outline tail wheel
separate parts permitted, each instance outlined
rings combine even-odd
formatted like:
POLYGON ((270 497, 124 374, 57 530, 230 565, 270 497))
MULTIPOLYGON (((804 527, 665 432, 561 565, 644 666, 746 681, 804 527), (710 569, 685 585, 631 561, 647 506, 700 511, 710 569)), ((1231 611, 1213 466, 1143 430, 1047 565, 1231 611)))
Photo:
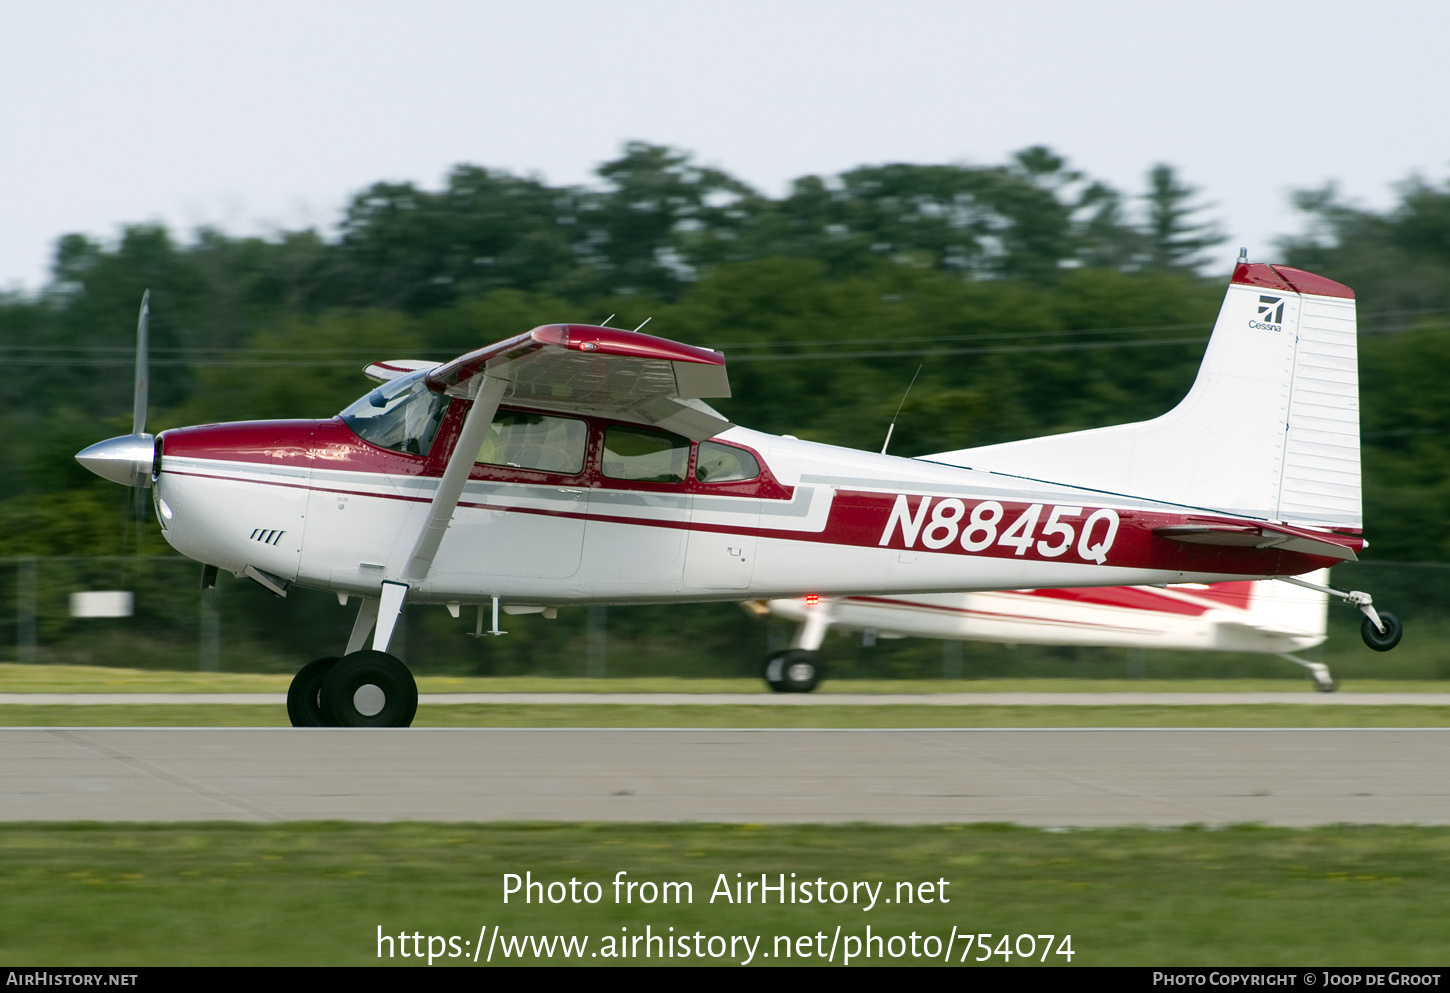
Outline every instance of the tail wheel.
POLYGON ((1378 611, 1378 617, 1385 627, 1382 633, 1368 616, 1364 618, 1361 628, 1361 635, 1365 644, 1373 650, 1382 652, 1391 650, 1400 642, 1403 632, 1401 623, 1395 615, 1384 611, 1378 611))
POLYGON ((333 666, 339 659, 335 656, 316 659, 303 666, 294 677, 289 687, 287 695, 287 710, 292 727, 321 727, 329 724, 321 703, 321 691, 324 680, 333 666))
POLYGON ((409 670, 399 659, 384 652, 364 650, 344 656, 335 663, 325 677, 321 689, 322 706, 330 725, 345 727, 408 727, 416 714, 418 695, 416 684, 409 670))
POLYGON ((822 673, 815 653, 798 648, 773 655, 765 663, 764 678, 774 692, 810 693, 821 679, 822 673))

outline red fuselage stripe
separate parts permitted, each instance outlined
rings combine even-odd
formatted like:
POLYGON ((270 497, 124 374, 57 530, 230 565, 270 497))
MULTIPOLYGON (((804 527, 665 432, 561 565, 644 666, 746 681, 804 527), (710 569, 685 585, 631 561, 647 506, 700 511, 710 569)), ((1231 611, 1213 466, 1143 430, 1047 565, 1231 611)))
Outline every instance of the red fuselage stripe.
MULTIPOLYGON (((1112 554, 1111 566, 1202 574, 1296 575, 1333 565, 1337 560, 1274 549, 1261 550, 1177 543, 1151 533, 1168 519, 1165 515, 1120 511, 1122 522, 1112 554)), ((889 546, 880 543, 893 494, 838 490, 824 530, 817 532, 614 516, 462 501, 462 506, 499 512, 520 513, 637 526, 744 535, 863 548, 902 548, 899 528, 889 546)), ((431 497, 362 492, 295 482, 163 469, 165 473, 418 503, 431 502, 431 497)), ((949 545, 936 553, 1000 559, 1020 557, 995 545, 978 553, 967 553, 949 545)), ((1075 562, 1066 556, 1043 559, 1033 556, 1023 561, 1075 562)))

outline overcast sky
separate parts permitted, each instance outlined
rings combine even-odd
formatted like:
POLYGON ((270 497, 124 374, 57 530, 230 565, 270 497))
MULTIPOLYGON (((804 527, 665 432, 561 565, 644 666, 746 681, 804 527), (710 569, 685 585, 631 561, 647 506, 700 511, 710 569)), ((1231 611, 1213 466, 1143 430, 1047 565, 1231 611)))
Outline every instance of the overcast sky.
POLYGON ((1170 162, 1201 194, 1231 240, 1218 252, 1225 268, 1241 244, 1258 260, 1273 256, 1273 238, 1300 229, 1287 193, 1335 181, 1351 199, 1379 208, 1391 202, 1390 185, 1416 171, 1439 183, 1450 173, 1450 134, 1444 102, 1450 90, 1450 4, 1439 2, 1220 2, 843 0, 695 0, 314 2, 77 2, 5 3, 0 18, 0 289, 35 289, 44 282, 56 238, 71 231, 111 239, 125 223, 163 221, 183 236, 205 223, 238 235, 333 224, 347 197, 375 180, 405 180, 436 189, 452 165, 465 162, 539 175, 553 184, 582 183, 628 139, 678 146, 775 196, 795 177, 888 162, 998 164, 1020 147, 1046 143, 1090 175, 1136 194, 1153 163, 1170 162))

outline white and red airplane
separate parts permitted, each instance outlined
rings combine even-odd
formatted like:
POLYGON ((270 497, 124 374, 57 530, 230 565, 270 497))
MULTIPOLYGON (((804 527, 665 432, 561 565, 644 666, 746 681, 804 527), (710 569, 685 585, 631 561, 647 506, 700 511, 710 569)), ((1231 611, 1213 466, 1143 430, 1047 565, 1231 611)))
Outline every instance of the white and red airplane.
MULTIPOLYGON (((145 300, 140 324, 133 434, 94 445, 76 456, 89 469, 124 484, 150 488, 165 538, 182 554, 284 594, 292 583, 362 601, 343 655, 303 666, 289 690, 289 714, 298 725, 407 726, 416 710, 416 686, 405 664, 386 652, 403 603, 477 606, 480 630, 487 605, 498 633, 498 611, 553 613, 559 606, 1105 586, 1292 578, 1356 558, 1361 532, 1355 303, 1351 289, 1310 273, 1240 260, 1192 390, 1176 408, 1153 420, 912 459, 857 451, 736 427, 703 400, 730 395, 723 354, 634 332, 586 325, 547 325, 445 362, 381 362, 366 370, 383 384, 332 419, 211 424, 146 434, 145 300)), ((1361 607, 1365 641, 1384 650, 1399 642, 1400 625, 1362 593, 1330 591, 1361 607)))
MULTIPOLYGON (((1074 589, 1033 589, 970 593, 825 597, 820 596, 745 602, 751 613, 777 616, 800 623, 788 649, 769 656, 763 675, 776 692, 810 692, 822 676, 817 653, 831 629, 858 631, 871 638, 919 637, 1014 644, 1073 645, 1276 654, 1307 669, 1318 689, 1328 692, 1337 687, 1326 665, 1294 657, 1292 653, 1318 645, 1326 638, 1328 596, 1323 590, 1302 588, 1269 580, 1218 583, 1074 589)), ((1327 570, 1305 577, 1319 585, 1327 581, 1327 570)))

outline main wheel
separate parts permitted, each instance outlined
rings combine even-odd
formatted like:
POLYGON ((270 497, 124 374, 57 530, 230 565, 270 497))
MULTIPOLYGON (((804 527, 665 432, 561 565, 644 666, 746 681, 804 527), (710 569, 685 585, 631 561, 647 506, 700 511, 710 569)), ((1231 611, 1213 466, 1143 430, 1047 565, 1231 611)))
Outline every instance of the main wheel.
POLYGON ((806 693, 814 690, 821 677, 821 670, 814 653, 800 649, 793 649, 788 651, 777 653, 769 658, 765 666, 764 677, 771 689, 776 692, 806 693))
POLYGON ((408 727, 415 715, 418 697, 416 684, 409 670, 400 660, 384 652, 364 650, 344 656, 332 666, 321 686, 321 703, 329 725, 345 727, 408 727))
POLYGON ((1382 652, 1390 650, 1397 646, 1401 639, 1403 631, 1401 623, 1394 614, 1378 610, 1378 616, 1386 629, 1382 633, 1366 615, 1361 627, 1361 635, 1365 644, 1373 650, 1382 652))
POLYGON ((321 704, 320 693, 324 679, 339 657, 318 658, 303 666, 294 677, 288 689, 287 700, 288 716, 293 727, 319 727, 329 725, 321 704))

